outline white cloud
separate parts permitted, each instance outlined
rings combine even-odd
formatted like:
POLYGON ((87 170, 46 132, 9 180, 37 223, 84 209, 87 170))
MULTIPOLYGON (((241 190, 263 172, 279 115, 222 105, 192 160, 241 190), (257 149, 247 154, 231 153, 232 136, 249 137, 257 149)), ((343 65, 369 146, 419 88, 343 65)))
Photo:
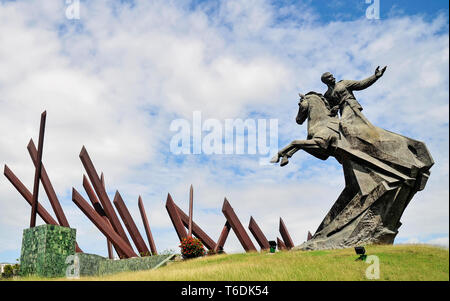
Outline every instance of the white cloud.
POLYGON ((439 246, 443 246, 448 248, 449 246, 449 237, 447 236, 445 237, 440 237, 427 241, 428 244, 439 245, 439 246))
MULTIPOLYGON (((274 7, 263 1, 227 1, 220 5, 209 2, 191 10, 186 3, 159 1, 137 1, 134 7, 106 1, 82 2, 81 21, 65 20, 63 4, 50 1, 44 5, 39 2, 9 2, 0 4, 0 156, 31 191, 34 171, 26 149, 30 136, 37 143, 39 114, 46 108, 48 112, 44 151, 44 163, 70 222, 77 229, 80 245, 85 251, 105 254, 104 238, 71 201, 70 190, 73 185, 82 193, 81 181, 84 170, 78 156, 81 146, 85 145, 98 171, 104 171, 109 195, 113 196, 116 188, 120 191, 143 233, 137 208, 137 196, 142 195, 158 249, 176 248, 177 240, 164 206, 168 191, 181 208, 186 208, 189 184, 193 183, 195 191, 195 219, 213 239, 217 239, 225 220, 220 211, 225 195, 246 227, 251 214, 269 238, 278 236, 278 218, 283 218, 295 242, 302 243, 308 230, 314 231, 343 188, 343 176, 339 165, 331 159, 323 162, 299 152, 285 168, 259 166, 257 158, 246 156, 199 156, 175 157, 169 153, 170 120, 181 117, 191 119, 193 110, 202 110, 202 118, 247 118, 253 111, 279 120, 280 143, 306 136, 305 126, 299 128, 294 122, 298 92, 324 91, 319 75, 328 70, 334 72, 337 78, 359 79, 371 74, 377 65, 389 65, 385 75, 372 87, 357 94, 366 115, 374 124, 425 142, 436 160, 427 188, 416 196, 405 211, 398 237, 404 239, 448 232, 448 34, 438 33, 449 26, 441 16, 430 22, 418 17, 400 17, 373 22, 363 19, 347 22, 316 23, 317 16, 308 8, 274 7)), ((20 248, 21 232, 28 224, 30 208, 4 177, 0 177, 0 252, 20 248)), ((225 248, 230 252, 243 250, 232 234, 225 248)), ((40 196, 47 209, 51 210, 41 188, 40 196)))
POLYGON ((410 238, 403 243, 408 244, 419 244, 420 242, 421 241, 417 238, 415 237, 411 237, 413 238, 410 238))
POLYGON ((448 248, 449 244, 449 237, 447 236, 440 236, 442 237, 438 237, 430 239, 425 238, 411 237, 407 239, 402 241, 400 244, 427 244, 439 246, 448 248))

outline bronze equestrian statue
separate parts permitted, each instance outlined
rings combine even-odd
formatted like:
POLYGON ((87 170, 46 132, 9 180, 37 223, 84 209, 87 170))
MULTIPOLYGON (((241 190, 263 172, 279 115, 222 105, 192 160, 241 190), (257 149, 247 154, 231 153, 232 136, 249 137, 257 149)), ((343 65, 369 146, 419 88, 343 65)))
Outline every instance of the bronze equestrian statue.
POLYGON ((295 121, 301 125, 307 120, 308 134, 306 140, 294 140, 285 147, 272 159, 272 164, 281 161, 280 166, 288 164, 290 158, 297 151, 301 149, 322 160, 332 156, 344 167, 345 187, 311 239, 296 248, 308 250, 319 249, 343 248, 366 244, 392 244, 401 224, 400 219, 406 207, 416 192, 424 189, 430 174, 430 169, 434 163, 430 153, 424 143, 380 128, 370 123, 362 113, 362 107, 355 98, 353 92, 367 88, 383 75, 386 67, 380 70, 378 66, 373 76, 361 81, 343 80, 336 83, 332 74, 328 72, 322 75, 322 80, 329 88, 324 95, 312 91, 304 95, 300 94, 299 110, 295 121), (339 110, 341 117, 336 116, 339 110))

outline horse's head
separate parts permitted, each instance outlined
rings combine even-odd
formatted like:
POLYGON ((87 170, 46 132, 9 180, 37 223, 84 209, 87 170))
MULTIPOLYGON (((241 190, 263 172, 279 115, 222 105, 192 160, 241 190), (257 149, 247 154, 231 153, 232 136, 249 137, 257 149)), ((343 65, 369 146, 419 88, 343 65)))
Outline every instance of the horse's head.
POLYGON ((304 122, 308 117, 308 107, 309 105, 305 99, 305 95, 299 93, 300 99, 299 104, 298 102, 299 108, 299 110, 296 119, 297 124, 302 125, 304 122))
POLYGON ((328 103, 325 98, 320 94, 312 91, 304 95, 299 93, 300 99, 299 104, 299 110, 296 118, 296 122, 301 125, 307 119, 313 117, 314 119, 324 117, 328 117, 330 112, 328 103))

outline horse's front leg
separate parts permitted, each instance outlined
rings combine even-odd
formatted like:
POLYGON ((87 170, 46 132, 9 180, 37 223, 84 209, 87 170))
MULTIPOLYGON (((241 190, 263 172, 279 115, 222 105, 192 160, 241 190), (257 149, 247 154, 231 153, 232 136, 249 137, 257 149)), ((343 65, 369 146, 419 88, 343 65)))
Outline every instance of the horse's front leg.
POLYGON ((289 158, 293 156, 298 150, 303 149, 319 148, 320 147, 316 140, 315 139, 311 139, 307 140, 295 140, 290 143, 294 146, 285 152, 285 156, 289 158))
POLYGON ((316 140, 314 139, 310 139, 306 140, 295 140, 290 143, 285 147, 279 151, 277 155, 276 155, 272 158, 271 163, 277 163, 281 160, 280 166, 284 166, 288 164, 289 162, 289 158, 296 152, 301 149, 319 148, 320 147, 316 140))
POLYGON ((282 149, 278 151, 278 153, 272 158, 270 162, 273 163, 278 163, 280 160, 280 158, 284 158, 285 157, 287 152, 288 152, 294 148, 295 148, 295 145, 292 143, 296 141, 297 140, 294 140, 282 149))
POLYGON ((292 157, 296 152, 300 150, 300 148, 296 147, 293 148, 287 152, 286 152, 285 156, 288 158, 292 157))

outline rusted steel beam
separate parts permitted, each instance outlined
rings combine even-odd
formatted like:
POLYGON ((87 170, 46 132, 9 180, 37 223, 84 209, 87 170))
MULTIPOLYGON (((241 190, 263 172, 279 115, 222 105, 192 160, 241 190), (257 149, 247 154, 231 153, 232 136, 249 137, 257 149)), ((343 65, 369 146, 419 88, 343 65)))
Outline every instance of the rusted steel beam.
POLYGON ((89 182, 89 181, 85 175, 83 175, 83 186, 88 196, 91 203, 96 211, 100 216, 105 217, 107 218, 106 214, 97 197, 94 190, 93 189, 89 182))
POLYGON ((255 238, 262 250, 270 249, 270 247, 269 243, 267 239, 260 228, 259 227, 253 217, 251 217, 250 220, 248 228, 255 238))
POLYGON ((280 216, 280 218, 279 231, 285 244, 288 250, 294 247, 294 244, 288 231, 286 226, 285 226, 284 222, 280 216))
MULTIPOLYGON (((41 181, 43 186, 45 190, 51 205, 58 221, 61 226, 70 227, 66 217, 62 208, 52 185, 45 168, 43 163, 41 163, 41 181)), ((35 144, 31 138, 27 148, 29 153, 35 167, 37 167, 38 153, 35 144)))
POLYGON ((139 196, 138 201, 138 205, 146 233, 152 255, 157 255, 157 251, 155 243, 153 237, 148 221, 147 217, 143 203, 141 196, 139 196))
POLYGON ((106 187, 105 183, 104 174, 105 173, 101 172, 100 180, 102 185, 106 192, 106 187))
MULTIPOLYGON (((110 222, 105 213, 103 208, 100 203, 92 187, 89 182, 89 181, 85 175, 83 175, 83 186, 95 210, 105 221, 110 227, 114 232, 114 230, 110 222)), ((108 238, 107 240, 108 258, 113 259, 112 247, 111 243, 108 238)), ((117 253, 118 254, 120 258, 125 256, 122 256, 126 254, 121 253, 120 250, 115 248, 117 253)))
MULTIPOLYGON (((113 246, 111 242, 107 239, 107 246, 108 258, 110 259, 114 259, 113 246)), ((118 252, 117 249, 116 252, 118 252)), ((120 259, 120 254, 119 257, 120 259)), ((109 220, 108 221, 109 223, 109 220)))
MULTIPOLYGON (((33 202, 33 198, 32 194, 25 186, 15 175, 5 163, 4 172, 4 174, 6 177, 31 206, 33 202)), ((43 219, 46 224, 59 225, 57 221, 53 219, 53 218, 44 207, 40 204, 38 204, 37 207, 37 212, 42 219, 43 219)))
MULTIPOLYGON (((58 221, 59 225, 66 227, 71 227, 66 217, 58 199, 55 191, 52 185, 45 168, 43 163, 41 163, 41 181, 50 203, 58 221)), ((27 149, 35 167, 37 167, 37 161, 38 153, 35 145, 32 139, 30 139, 27 149)), ((83 253, 83 251, 77 246, 76 253, 83 253)))
POLYGON ((189 212, 188 229, 188 237, 192 237, 192 229, 193 211, 193 188, 192 183, 190 187, 189 202, 189 212))
MULTIPOLYGON (((6 177, 18 191, 31 206, 33 201, 33 198, 31 193, 19 179, 15 175, 9 168, 5 163, 4 174, 6 177)), ((37 209, 37 213, 43 220, 46 224, 59 225, 57 221, 53 219, 53 218, 44 207, 40 204, 38 204, 37 209)), ((76 252, 81 253, 83 252, 76 243, 76 252)))
POLYGON ((80 209, 94 224, 114 245, 124 254, 129 258, 137 256, 133 250, 117 233, 113 231, 100 215, 96 212, 78 192, 73 187, 72 194, 72 200, 80 209))
POLYGON ((166 204, 166 208, 168 212, 169 216, 176 231, 178 237, 180 241, 185 238, 187 238, 187 234, 182 222, 176 206, 169 192, 168 194, 166 204))
POLYGON ((109 198, 104 187, 103 186, 100 179, 90 158, 85 147, 83 146, 79 156, 91 182, 97 195, 98 195, 100 201, 106 214, 114 229, 119 235, 129 246, 131 249, 131 244, 116 214, 109 198))
MULTIPOLYGON (((107 239, 107 244, 108 258, 110 259, 114 259, 113 248, 113 246, 111 242, 107 239)), ((119 257, 120 259, 120 254, 119 257)))
MULTIPOLYGON (((113 259, 113 255, 112 246, 111 242, 107 239, 107 243, 108 257, 111 259, 113 259)), ((102 185, 106 192, 105 180, 104 179, 104 175, 102 171, 101 173, 100 179, 102 184, 102 185)), ((110 225, 110 223, 109 220, 106 217, 106 219, 110 225)), ((120 255, 119 256, 120 258, 120 255)))
POLYGON ((117 190, 113 202, 127 229, 135 245, 141 256, 149 256, 150 252, 145 243, 132 217, 119 192, 117 190))
POLYGON ((226 198, 225 197, 222 209, 222 211, 232 228, 235 233, 241 244, 244 248, 246 252, 255 251, 257 251, 251 240, 231 206, 226 198))
POLYGON ((37 163, 35 169, 35 173, 33 191, 33 198, 31 215, 30 222, 30 228, 35 227, 36 223, 36 218, 38 202, 39 185, 41 176, 42 157, 43 149, 44 138, 46 118, 46 110, 41 115, 40 126, 37 155, 37 163))
POLYGON ((226 221, 224 226, 220 235, 217 243, 213 250, 214 250, 215 253, 217 253, 222 250, 231 228, 231 226, 228 221, 226 221))
MULTIPOLYGON (((215 248, 216 244, 196 223, 192 221, 192 232, 196 238, 197 237, 203 243, 208 250, 212 250, 215 248)), ((183 224, 186 228, 188 227, 189 219, 188 215, 185 214, 180 207, 178 207, 175 203, 175 206, 177 210, 181 220, 183 224)))
POLYGON ((287 250, 287 248, 285 244, 281 239, 277 237, 277 246, 278 250, 287 250))
POLYGON ((307 238, 308 241, 312 239, 313 236, 312 235, 310 231, 308 231, 307 238))

